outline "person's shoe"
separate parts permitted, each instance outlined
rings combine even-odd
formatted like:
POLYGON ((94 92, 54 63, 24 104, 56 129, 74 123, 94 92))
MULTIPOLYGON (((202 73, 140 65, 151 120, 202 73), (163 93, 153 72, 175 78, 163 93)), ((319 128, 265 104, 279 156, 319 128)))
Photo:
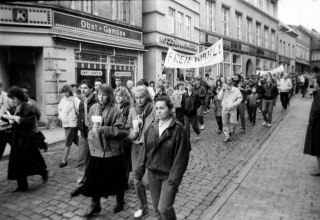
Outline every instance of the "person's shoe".
POLYGON ((200 135, 196 135, 196 140, 199 140, 200 139, 200 135))
POLYGON ((63 167, 67 166, 68 162, 66 160, 65 162, 61 162, 59 165, 60 168, 64 168, 63 167))
POLYGON ((267 122, 264 121, 262 125, 264 126, 267 125, 267 122))
POLYGON ((318 171, 310 173, 311 176, 320 176, 320 171, 318 171))
POLYGON ((13 193, 16 192, 24 192, 28 191, 28 187, 17 187, 16 189, 12 191, 13 193))
POLYGON ((202 125, 200 125, 200 130, 204 130, 204 124, 202 125))
POLYGON ((92 216, 96 214, 101 212, 101 206, 100 205, 96 205, 94 206, 93 206, 89 212, 85 214, 85 217, 91 218, 92 216))
POLYGON ((148 209, 141 209, 137 210, 134 214, 134 218, 140 218, 148 213, 148 209))
POLYGON ((227 142, 231 140, 229 139, 231 138, 227 137, 222 141, 227 142))
POLYGON ((267 126, 270 127, 271 127, 271 123, 268 123, 267 126))
POLYGON ((117 203, 113 210, 115 214, 116 213, 117 213, 123 210, 124 208, 124 202, 119 203, 121 202, 118 203, 117 201, 117 203))
POLYGON ((72 192, 71 190, 70 197, 72 198, 77 196, 81 194, 81 192, 82 188, 80 187, 75 188, 72 192))
POLYGON ((43 174, 42 179, 44 184, 47 183, 49 176, 49 172, 50 171, 46 170, 44 176, 43 174))
POLYGON ((205 114, 208 112, 204 111, 204 115, 205 114))

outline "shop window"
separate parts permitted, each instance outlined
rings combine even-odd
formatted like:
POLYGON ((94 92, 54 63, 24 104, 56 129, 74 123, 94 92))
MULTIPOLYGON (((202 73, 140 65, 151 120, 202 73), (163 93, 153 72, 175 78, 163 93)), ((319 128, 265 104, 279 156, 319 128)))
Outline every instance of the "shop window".
POLYGON ((233 70, 232 68, 234 74, 238 74, 242 73, 242 55, 234 53, 232 56, 233 58, 232 62, 233 68, 233 70))
POLYGON ((260 58, 256 58, 256 69, 257 71, 262 70, 263 66, 262 60, 260 58))
POLYGON ((224 61, 221 63, 220 64, 219 69, 220 67, 219 71, 219 75, 224 77, 228 77, 231 76, 231 53, 227 51, 224 51, 224 61))
POLYGON ((78 61, 94 62, 101 63, 107 63, 107 56, 106 54, 102 54, 86 52, 76 52, 75 55, 75 60, 78 61))
POLYGON ((133 57, 125 57, 113 56, 111 57, 110 58, 110 63, 122 64, 129 65, 135 65, 135 58, 133 57))

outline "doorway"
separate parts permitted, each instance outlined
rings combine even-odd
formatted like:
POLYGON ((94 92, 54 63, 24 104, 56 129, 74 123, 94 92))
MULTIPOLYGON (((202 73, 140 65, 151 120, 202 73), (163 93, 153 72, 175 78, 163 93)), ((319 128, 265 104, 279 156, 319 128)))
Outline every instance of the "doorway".
POLYGON ((246 77, 252 74, 253 74, 253 65, 251 59, 248 59, 246 63, 246 77))

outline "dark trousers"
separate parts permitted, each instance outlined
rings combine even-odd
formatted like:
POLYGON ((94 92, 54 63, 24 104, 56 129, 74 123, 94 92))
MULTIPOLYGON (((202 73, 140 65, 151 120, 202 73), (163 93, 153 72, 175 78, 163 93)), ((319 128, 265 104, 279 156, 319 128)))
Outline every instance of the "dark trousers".
POLYGON ((168 183, 168 176, 162 175, 158 175, 150 171, 149 172, 148 176, 149 180, 149 185, 152 202, 157 216, 161 219, 168 220, 177 220, 176 216, 175 211, 173 207, 176 195, 178 191, 179 190, 172 186, 168 183))
POLYGON ((273 100, 263 100, 262 105, 262 112, 264 120, 266 123, 270 123, 271 125, 272 121, 273 107, 273 100))
POLYGON ((210 103, 211 95, 209 94, 207 94, 205 99, 205 103, 206 107, 205 110, 211 109, 210 108, 210 103))
POLYGON ((250 122, 255 123, 256 121, 256 113, 257 109, 256 105, 255 107, 250 107, 249 105, 248 109, 248 113, 250 122))
POLYGON ((124 163, 125 171, 126 184, 128 184, 130 173, 132 170, 131 152, 132 145, 131 141, 130 141, 126 139, 125 144, 124 142, 123 155, 123 159, 124 163))
POLYGON ((19 177, 17 180, 17 184, 19 189, 28 189, 28 185, 27 178, 26 176, 24 177, 19 177))
POLYGON ((197 115, 195 115, 191 117, 184 115, 184 122, 185 128, 187 132, 188 138, 190 138, 190 124, 191 124, 193 128, 196 133, 196 134, 200 134, 199 126, 198 122, 198 118, 197 115))
POLYGON ((8 143, 10 144, 12 136, 12 133, 7 130, 0 130, 0 161, 2 157, 7 144, 8 143))
POLYGON ((287 109, 288 104, 289 100, 289 92, 281 92, 280 94, 280 98, 282 105, 283 108, 286 109, 287 109))
POLYGON ((219 131, 222 131, 223 127, 222 118, 222 116, 216 116, 216 120, 218 125, 219 131))
MULTIPOLYGON (((116 196, 116 199, 117 203, 124 204, 124 191, 121 191, 123 192, 119 192, 116 196)), ((101 198, 99 197, 92 197, 92 202, 91 206, 101 206, 100 201, 101 198)))
POLYGON ((184 112, 183 108, 176 108, 176 119, 183 124, 184 124, 184 112))
POLYGON ((241 129, 245 129, 245 118, 246 104, 244 103, 242 103, 238 105, 237 110, 237 119, 238 121, 240 116, 241 124, 241 129))
POLYGON ((305 97, 306 91, 306 87, 303 85, 300 86, 300 87, 302 95, 302 97, 305 97))

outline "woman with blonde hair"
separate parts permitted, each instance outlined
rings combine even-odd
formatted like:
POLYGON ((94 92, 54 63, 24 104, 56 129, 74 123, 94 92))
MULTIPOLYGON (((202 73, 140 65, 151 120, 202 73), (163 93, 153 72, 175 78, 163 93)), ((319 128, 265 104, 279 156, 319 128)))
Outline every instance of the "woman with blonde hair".
MULTIPOLYGON (((129 138, 132 142, 131 158, 132 162, 132 171, 134 174, 137 166, 137 160, 144 141, 144 133, 148 128, 155 118, 155 112, 152 99, 148 90, 145 86, 139 86, 134 90, 133 97, 133 106, 130 110, 127 122, 127 127, 130 128, 129 138)), ((141 180, 138 180, 133 176, 136 195, 139 203, 139 210, 134 213, 134 218, 139 218, 148 213, 148 207, 145 187, 141 180)))

